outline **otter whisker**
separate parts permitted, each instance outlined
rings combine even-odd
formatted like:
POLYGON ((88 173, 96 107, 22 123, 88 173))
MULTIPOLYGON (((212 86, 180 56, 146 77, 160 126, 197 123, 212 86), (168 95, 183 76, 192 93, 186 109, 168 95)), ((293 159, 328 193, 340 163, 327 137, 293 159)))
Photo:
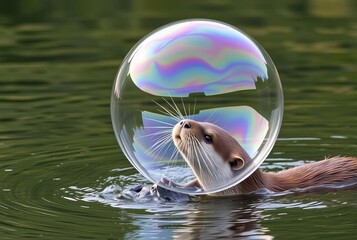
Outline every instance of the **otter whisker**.
POLYGON ((143 136, 136 137, 136 139, 140 139, 145 137, 149 137, 156 136, 164 134, 167 135, 165 134, 170 134, 171 132, 171 130, 162 130, 164 131, 159 131, 154 133, 142 135, 143 136))
MULTIPOLYGON (((177 161, 179 160, 178 155, 179 157, 180 151, 178 148, 174 147, 173 149, 174 149, 169 159, 170 164, 173 166, 175 166, 177 161)), ((175 146, 173 142, 168 143, 171 145, 172 143, 175 146)), ((181 148, 181 146, 183 144, 179 144, 181 148)), ((186 164, 187 164, 185 160, 184 162, 186 164)))
MULTIPOLYGON (((213 170, 213 168, 209 166, 213 166, 212 163, 211 157, 215 155, 209 154, 208 153, 212 152, 210 151, 207 152, 204 147, 200 142, 198 142, 200 145, 200 152, 202 161, 205 165, 206 166, 206 170, 208 170, 210 177, 207 179, 214 179, 215 175, 215 171, 211 171, 213 170)), ((206 183, 209 185, 211 185, 211 183, 206 183)))
MULTIPOLYGON (((172 144, 171 138, 164 144, 166 145, 163 144, 162 146, 164 147, 162 149, 166 147, 165 151, 163 152, 162 157, 166 155, 167 151, 170 149, 170 145, 172 144)), ((169 158, 170 163, 173 164, 171 162, 171 158, 169 158)))
POLYGON ((191 113, 190 118, 194 119, 193 118, 193 114, 194 115, 196 109, 197 99, 196 97, 195 99, 192 115, 191 113))
POLYGON ((183 99, 181 96, 181 101, 185 115, 186 116, 188 116, 184 103, 183 99))
POLYGON ((170 112, 169 114, 167 111, 159 109, 158 112, 159 112, 165 115, 170 117, 171 118, 176 121, 180 121, 182 119, 180 118, 175 115, 175 113, 170 112))
MULTIPOLYGON (((187 152, 188 160, 190 159, 194 159, 191 157, 193 156, 194 146, 191 145, 193 144, 185 144, 187 149, 187 152), (187 145, 190 145, 190 147, 187 147, 187 145)), ((194 169, 194 160, 193 162, 189 161, 191 162, 186 161, 189 166, 191 166, 191 169, 194 169)), ((188 142, 190 142, 189 139, 188 142)))
POLYGON ((158 153, 156 154, 159 154, 161 150, 164 146, 165 145, 171 141, 171 136, 168 134, 162 136, 154 143, 156 144, 154 144, 148 148, 145 152, 146 153, 150 151, 155 152, 159 149, 158 153))
POLYGON ((155 103, 165 112, 162 113, 168 114, 166 115, 171 116, 173 117, 177 120, 179 120, 180 119, 178 115, 180 114, 176 111, 175 107, 167 100, 168 99, 162 98, 163 100, 164 101, 172 108, 170 109, 166 107, 162 104, 159 103, 154 100, 152 101, 155 103))
POLYGON ((171 126, 172 128, 173 126, 174 128, 175 124, 173 124, 166 122, 151 118, 142 118, 144 119, 156 122, 171 126))
POLYGON ((208 167, 207 162, 202 153, 202 147, 198 148, 199 156, 200 158, 198 160, 200 163, 200 175, 203 183, 204 181, 205 185, 205 186, 209 186, 209 184, 207 184, 207 179, 211 179, 212 174, 212 170, 208 167), (205 176, 205 174, 207 171, 207 176, 205 176))
POLYGON ((192 159, 191 163, 192 165, 192 169, 195 170, 196 168, 195 163, 199 164, 198 165, 199 170, 200 168, 200 162, 196 160, 198 155, 197 154, 196 141, 195 143, 194 139, 190 138, 189 140, 190 152, 189 159, 192 159))
POLYGON ((215 109, 208 117, 205 121, 208 122, 214 123, 214 121, 212 121, 213 117, 213 116, 217 111, 219 109, 215 109))
MULTIPOLYGON (((184 117, 182 113, 175 102, 173 98, 170 96, 172 102, 175 107, 174 109, 175 109, 177 113, 181 118, 182 119, 184 119, 184 117)), ((182 98, 181 99, 182 101, 182 98)))
MULTIPOLYGON (((160 156, 160 152, 161 152, 164 146, 165 145, 161 144, 157 146, 154 148, 148 149, 144 152, 151 156, 158 158, 160 156)), ((161 155, 161 159, 162 161, 162 157, 161 155)))
POLYGON ((211 176, 207 178, 203 179, 206 183, 206 185, 213 188, 213 187, 217 187, 221 184, 230 180, 232 177, 229 173, 231 172, 228 166, 229 165, 224 165, 220 164, 221 158, 215 151, 211 146, 202 144, 200 142, 201 146, 201 150, 205 157, 204 157, 207 169, 211 176), (220 169, 220 171, 217 171, 217 169, 220 169), (218 174, 218 172, 221 172, 221 174, 218 174), (222 168, 227 168, 223 170, 222 168))
MULTIPOLYGON (((177 158, 179 154, 179 150, 176 148, 174 148, 174 150, 171 155, 169 159, 170 162, 172 162, 171 165, 174 166, 176 165, 176 161, 178 160, 177 158)), ((173 144, 171 141, 169 144, 173 144)))
MULTIPOLYGON (((157 104, 161 109, 157 110, 160 112, 166 115, 171 117, 176 120, 179 121, 182 119, 180 118, 179 117, 175 115, 175 111, 172 111, 162 105, 154 100, 152 101, 157 104)), ((168 103, 166 99, 163 99, 164 101, 168 103)), ((171 104, 168 105, 172 107, 170 108, 173 108, 171 104)))
POLYGON ((148 149, 153 148, 153 150, 155 150, 159 147, 170 142, 171 140, 171 136, 167 135, 165 135, 163 136, 154 143, 154 144, 148 149))
POLYGON ((202 174, 202 168, 203 170, 201 163, 202 161, 202 164, 206 165, 206 164, 202 155, 201 149, 201 145, 198 139, 196 138, 194 142, 196 155, 196 161, 197 161, 199 165, 200 175, 201 178, 202 174))
POLYGON ((175 114, 176 113, 178 116, 174 119, 177 119, 179 121, 183 119, 184 119, 183 115, 179 109, 178 108, 172 97, 171 98, 171 99, 173 103, 174 104, 172 104, 167 100, 163 98, 164 101, 171 107, 175 114))
POLYGON ((207 176, 201 173, 201 177, 207 187, 213 187, 217 182, 215 181, 217 172, 216 170, 217 168, 212 162, 218 160, 215 155, 210 149, 207 153, 205 149, 201 143, 202 142, 197 141, 197 144, 199 144, 199 156, 200 156, 199 160, 204 166, 204 168, 201 167, 200 172, 208 173, 207 176), (214 159, 211 158, 213 157, 214 159))
POLYGON ((163 110, 167 112, 168 115, 171 116, 178 121, 181 120, 180 115, 176 110, 173 105, 164 98, 162 99, 170 106, 172 110, 169 109, 164 107, 161 105, 159 105, 163 110))
POLYGON ((187 115, 189 119, 192 119, 191 108, 191 104, 188 104, 188 115, 187 115))
MULTIPOLYGON (((172 140, 169 144, 170 146, 173 145, 173 151, 169 159, 171 162, 172 160, 172 165, 174 166, 179 159, 179 156, 183 157, 182 156, 181 154, 180 156, 180 151, 177 147, 176 148, 174 143, 172 140)), ((187 162, 185 161, 183 161, 186 166, 187 164, 187 162)), ((178 145, 180 145, 181 148, 182 142, 178 145)))
POLYGON ((188 137, 187 141, 183 142, 184 141, 180 142, 180 144, 176 147, 179 147, 180 151, 180 153, 181 153, 183 157, 187 159, 186 163, 192 168, 191 163, 193 162, 187 160, 190 159, 191 159, 192 153, 192 145, 190 140, 188 137))
POLYGON ((198 152, 199 148, 196 146, 198 146, 197 143, 198 141, 195 137, 192 142, 192 146, 194 154, 195 157, 190 159, 193 159, 193 166, 194 168, 192 169, 196 169, 195 167, 195 163, 197 163, 198 167, 199 171, 200 169, 199 176, 203 175, 202 174, 201 159, 200 161, 198 152))
POLYGON ((172 130, 172 127, 164 126, 157 126, 155 127, 145 127, 145 129, 168 129, 172 130))

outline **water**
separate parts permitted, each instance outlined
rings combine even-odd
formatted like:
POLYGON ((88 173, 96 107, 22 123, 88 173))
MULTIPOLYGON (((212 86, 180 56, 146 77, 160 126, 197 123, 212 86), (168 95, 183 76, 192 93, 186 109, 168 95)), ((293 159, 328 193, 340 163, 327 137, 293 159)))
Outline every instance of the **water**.
POLYGON ((267 170, 275 171, 336 155, 356 156, 357 139, 356 50, 356 7, 354 1, 311 1, 237 3, 230 1, 145 3, 140 1, 122 2, 9 1, 1 4, 0 17, 0 239, 80 239, 166 238, 207 239, 239 237, 269 239, 353 239, 357 232, 357 191, 350 190, 320 194, 308 194, 281 196, 249 196, 225 199, 203 198, 187 203, 133 202, 117 199, 115 194, 128 185, 146 181, 136 173, 119 149, 111 126, 109 106, 111 88, 118 67, 122 59, 135 42, 152 30, 171 21, 195 17, 212 18, 238 26, 262 44, 274 61, 282 79, 285 96, 285 111, 282 129, 275 147, 263 167, 267 170))

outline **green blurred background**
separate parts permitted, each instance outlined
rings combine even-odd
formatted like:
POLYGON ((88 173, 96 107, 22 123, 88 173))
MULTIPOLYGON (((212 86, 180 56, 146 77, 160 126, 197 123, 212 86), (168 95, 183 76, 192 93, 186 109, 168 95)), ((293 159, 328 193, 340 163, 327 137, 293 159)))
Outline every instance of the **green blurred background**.
POLYGON ((282 129, 274 149, 263 165, 265 169, 274 171, 335 155, 357 155, 357 93, 356 70, 357 54, 356 47, 357 27, 356 2, 351 0, 251 1, 98 1, 16 1, 0 1, 0 239, 71 239, 176 238, 197 239, 250 237, 264 239, 315 239, 320 238, 353 239, 357 232, 356 218, 357 196, 355 191, 346 191, 337 193, 274 197, 241 197, 233 199, 202 199, 196 202, 184 203, 134 203, 117 201, 115 194, 130 183, 145 182, 136 173, 119 149, 111 125, 109 105, 112 84, 120 63, 132 46, 145 35, 157 28, 170 22, 190 18, 209 18, 229 23, 248 33, 264 47, 276 64, 284 87, 285 109, 282 129))

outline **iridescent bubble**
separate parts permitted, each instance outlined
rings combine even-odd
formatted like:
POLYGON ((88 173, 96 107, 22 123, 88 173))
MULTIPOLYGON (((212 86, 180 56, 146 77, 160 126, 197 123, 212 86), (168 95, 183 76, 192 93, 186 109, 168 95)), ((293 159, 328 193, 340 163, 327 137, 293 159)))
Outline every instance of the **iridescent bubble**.
POLYGON ((176 187, 170 187, 176 191, 194 194, 212 193, 226 189, 242 181, 258 168, 268 155, 275 143, 282 119, 283 107, 283 96, 280 80, 273 62, 261 46, 240 30, 227 24, 210 20, 187 20, 170 24, 159 29, 145 37, 134 46, 123 61, 114 83, 111 104, 112 122, 120 146, 124 154, 137 170, 150 180, 164 187, 171 188, 159 182, 162 177, 182 185, 195 178, 195 175, 175 147, 171 138, 172 127, 181 119, 186 118, 201 122, 211 122, 223 128, 234 137, 254 161, 226 182, 211 189, 198 189, 194 191, 176 187))
POLYGON ((268 77, 267 72, 266 61, 256 45, 245 35, 231 27, 217 22, 199 21, 193 21, 191 22, 181 22, 156 32, 141 42, 131 60, 129 71, 133 81, 140 89, 148 93, 159 96, 184 97, 191 93, 202 92, 207 96, 244 90, 255 89, 255 82, 259 76, 263 81, 268 77), (169 80, 170 85, 166 84, 169 80))

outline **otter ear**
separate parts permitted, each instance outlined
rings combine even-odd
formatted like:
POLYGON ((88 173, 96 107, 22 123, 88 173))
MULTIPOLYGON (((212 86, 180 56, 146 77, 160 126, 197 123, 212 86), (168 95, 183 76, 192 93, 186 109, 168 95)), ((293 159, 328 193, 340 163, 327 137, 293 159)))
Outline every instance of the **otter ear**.
POLYGON ((242 158, 239 156, 234 156, 230 159, 229 163, 233 171, 234 170, 241 170, 239 169, 243 168, 244 164, 244 162, 243 158, 242 158))

